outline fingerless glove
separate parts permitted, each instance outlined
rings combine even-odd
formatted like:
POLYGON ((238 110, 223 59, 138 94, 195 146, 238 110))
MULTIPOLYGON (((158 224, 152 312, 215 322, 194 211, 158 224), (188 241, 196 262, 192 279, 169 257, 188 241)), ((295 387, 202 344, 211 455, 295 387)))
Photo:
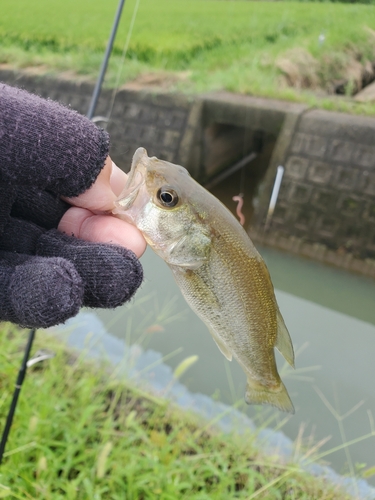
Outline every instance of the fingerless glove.
POLYGON ((59 233, 56 229, 61 218, 70 205, 61 200, 60 196, 72 197, 81 194, 93 184, 104 165, 109 149, 109 138, 106 132, 98 128, 86 118, 64 106, 0 83, 0 320, 8 320, 26 327, 46 327, 61 323, 78 312, 81 306, 114 308, 130 299, 142 282, 143 276, 142 268, 137 258, 131 251, 119 246, 88 242, 59 233))

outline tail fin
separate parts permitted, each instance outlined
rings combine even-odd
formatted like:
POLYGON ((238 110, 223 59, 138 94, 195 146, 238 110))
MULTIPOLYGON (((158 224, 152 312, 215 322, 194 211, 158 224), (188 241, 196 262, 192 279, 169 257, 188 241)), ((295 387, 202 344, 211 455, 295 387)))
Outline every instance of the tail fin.
POLYGON ((263 386, 254 387, 254 384, 248 381, 246 390, 245 399, 247 404, 268 404, 272 405, 276 407, 280 410, 294 414, 295 410, 292 402, 284 385, 281 380, 280 383, 279 390, 275 392, 269 390, 263 386))

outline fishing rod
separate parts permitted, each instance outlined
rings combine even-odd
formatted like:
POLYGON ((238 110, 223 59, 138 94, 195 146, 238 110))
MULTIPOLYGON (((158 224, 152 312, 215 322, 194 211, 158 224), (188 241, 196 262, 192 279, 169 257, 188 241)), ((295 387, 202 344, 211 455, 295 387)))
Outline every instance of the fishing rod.
MULTIPOLYGON (((36 332, 36 328, 30 330, 27 343, 25 348, 23 360, 18 374, 11 403, 0 443, 0 466, 4 456, 6 444, 8 439, 21 389, 25 378, 28 367, 38 362, 51 358, 55 354, 45 353, 37 353, 34 358, 29 359, 36 332)), ((109 59, 112 51, 114 41, 121 16, 125 0, 120 0, 117 9, 101 67, 92 96, 88 111, 86 116, 91 120, 93 116, 100 94, 109 59)))
POLYGON ((18 374, 11 404, 8 413, 0 444, 0 465, 1 465, 4 455, 6 445, 12 424, 19 396, 26 374, 28 368, 35 364, 55 356, 55 354, 46 350, 38 350, 33 357, 29 359, 30 354, 37 330, 34 328, 29 331, 28 341, 25 348, 23 360, 18 374))
POLYGON ((118 8, 117 9, 109 38, 104 56, 98 78, 97 79, 89 107, 89 109, 86 116, 91 120, 93 117, 102 87, 103 82, 112 50, 114 41, 124 5, 126 0, 119 0, 118 8))
POLYGON ((26 373, 27 369, 27 364, 35 336, 36 329, 34 328, 30 330, 28 339, 25 350, 23 359, 17 378, 14 391, 12 400, 9 411, 7 417, 5 426, 0 444, 0 466, 3 459, 5 448, 9 434, 18 400, 18 399, 26 373))

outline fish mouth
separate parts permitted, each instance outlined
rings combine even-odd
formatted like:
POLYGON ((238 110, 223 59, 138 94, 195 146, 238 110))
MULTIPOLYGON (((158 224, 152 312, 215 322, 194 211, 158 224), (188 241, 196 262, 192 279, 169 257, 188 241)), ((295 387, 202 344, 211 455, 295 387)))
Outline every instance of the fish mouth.
POLYGON ((138 148, 133 157, 132 164, 124 190, 122 192, 115 202, 115 208, 113 211, 114 214, 118 214, 132 222, 134 218, 130 212, 130 210, 133 206, 136 199, 142 187, 145 183, 146 175, 146 166, 143 164, 142 159, 146 153, 144 148, 138 148))
POLYGON ((122 212, 127 210, 131 208, 134 202, 137 197, 140 190, 145 181, 144 177, 141 172, 135 171, 131 177, 129 176, 128 180, 123 191, 115 203, 116 207, 122 212))

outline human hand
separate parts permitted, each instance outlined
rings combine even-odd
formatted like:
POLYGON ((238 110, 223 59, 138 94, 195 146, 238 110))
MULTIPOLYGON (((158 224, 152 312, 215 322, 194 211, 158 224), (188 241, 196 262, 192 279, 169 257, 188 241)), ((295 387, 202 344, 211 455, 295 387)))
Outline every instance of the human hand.
POLYGON ((45 327, 60 323, 75 315, 82 306, 95 307, 115 307, 130 299, 142 282, 142 268, 137 257, 143 253, 146 245, 140 233, 134 228, 110 215, 113 202, 125 182, 124 174, 114 167, 109 157, 109 135, 83 116, 67 107, 0 82, 0 320, 8 320, 24 326, 45 327), (69 204, 61 199, 62 195, 77 198, 68 199, 69 204))
POLYGON ((111 158, 108 156, 103 169, 92 187, 82 194, 74 198, 64 198, 71 206, 63 216, 58 226, 60 231, 84 240, 94 242, 110 243, 120 245, 133 251, 139 257, 143 254, 146 248, 146 243, 140 231, 134 226, 113 216, 111 212, 114 207, 114 202, 121 193, 126 183, 127 175, 112 162, 111 158))
POLYGON ((142 268, 137 258, 144 252, 146 244, 140 232, 133 226, 110 215, 114 201, 126 182, 126 175, 116 167, 108 157, 105 166, 90 189, 78 197, 66 200, 69 205, 50 193, 37 188, 21 186, 0 186, 0 195, 10 200, 11 210, 0 239, 0 319, 7 320, 29 327, 46 327, 63 322, 78 313, 80 307, 116 307, 130 299, 142 282, 142 268))

